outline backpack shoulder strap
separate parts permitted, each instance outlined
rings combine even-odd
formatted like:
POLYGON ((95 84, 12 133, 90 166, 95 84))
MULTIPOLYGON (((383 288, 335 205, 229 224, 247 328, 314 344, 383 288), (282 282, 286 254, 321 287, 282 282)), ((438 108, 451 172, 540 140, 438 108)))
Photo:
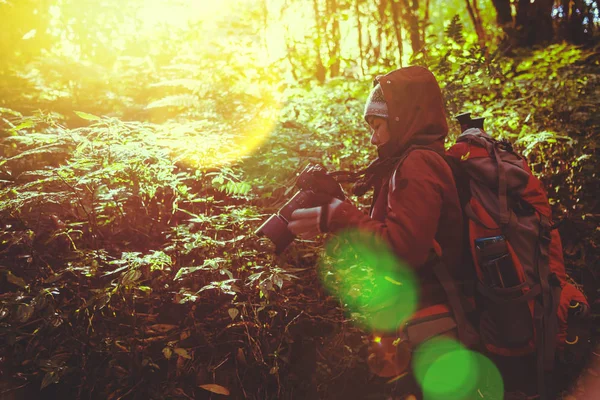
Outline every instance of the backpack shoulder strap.
MULTIPOLYGON (((459 340, 467 347, 474 347, 479 341, 479 335, 467 318, 467 311, 472 311, 472 307, 468 307, 470 304, 464 295, 459 289, 455 281, 450 274, 442 261, 440 256, 432 249, 430 257, 426 264, 431 267, 436 277, 440 283, 446 295, 457 326, 459 340)), ((456 182, 456 177, 455 170, 447 157, 435 150, 424 146, 412 146, 405 154, 395 167, 395 171, 405 159, 412 150, 426 150, 431 151, 439 155, 448 165, 456 182)), ((456 173, 460 172, 456 169, 456 173)))
POLYGON ((469 304, 465 297, 459 290, 454 279, 450 275, 446 267, 438 255, 433 251, 430 259, 430 263, 433 271, 445 292, 457 326, 458 336, 461 343, 468 347, 474 347, 479 341, 479 336, 467 317, 467 311, 464 305, 469 304))
POLYGON ((470 178, 469 176, 460 165, 460 162, 457 158, 446 155, 442 156, 451 169, 457 190, 461 207, 464 211, 466 205, 468 204, 471 197, 470 186, 470 178))

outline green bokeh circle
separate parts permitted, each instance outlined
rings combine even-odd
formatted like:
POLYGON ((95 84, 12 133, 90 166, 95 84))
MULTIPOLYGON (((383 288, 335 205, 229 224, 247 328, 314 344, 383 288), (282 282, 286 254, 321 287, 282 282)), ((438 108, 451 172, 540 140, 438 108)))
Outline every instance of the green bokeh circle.
POLYGON ((465 348, 455 340, 445 337, 437 337, 426 342, 417 348, 413 355, 413 369, 416 380, 421 386, 425 400, 454 400, 477 399, 503 399, 504 388, 502 378, 496 366, 486 357, 478 353, 465 348))
POLYGON ((365 329, 380 332, 393 332, 414 313, 418 300, 418 282, 409 266, 395 256, 386 243, 377 239, 373 233, 356 231, 346 231, 327 243, 325 257, 321 259, 320 277, 323 285, 334 295, 341 299, 351 313, 358 313, 363 317, 360 321, 365 329))

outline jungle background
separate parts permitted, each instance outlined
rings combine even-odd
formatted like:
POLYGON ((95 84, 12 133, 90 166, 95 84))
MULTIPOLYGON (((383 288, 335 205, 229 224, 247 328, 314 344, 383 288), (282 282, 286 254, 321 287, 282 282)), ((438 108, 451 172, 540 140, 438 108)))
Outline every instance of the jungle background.
MULTIPOLYGON (((0 0, 0 399, 198 399, 223 397, 257 399, 387 399, 394 386, 375 380, 366 365, 369 336, 360 328, 361 310, 350 313, 322 284, 324 238, 294 242, 282 256, 275 256, 270 243, 253 235, 258 225, 293 195, 296 176, 309 161, 321 163, 330 170, 363 168, 375 157, 361 112, 374 77, 401 66, 424 65, 434 72, 444 92, 452 142, 460 130, 453 117, 464 110, 486 118, 486 130, 496 137, 511 140, 545 184, 563 240, 565 258, 570 277, 583 287, 592 302, 598 298, 600 190, 598 185, 600 105, 599 2, 592 0, 230 0, 212 1, 152 0, 0 0)), ((586 398, 580 381, 563 398, 586 398)), ((351 200, 367 207, 369 195, 351 200)), ((330 279, 344 279, 344 270, 330 279)))

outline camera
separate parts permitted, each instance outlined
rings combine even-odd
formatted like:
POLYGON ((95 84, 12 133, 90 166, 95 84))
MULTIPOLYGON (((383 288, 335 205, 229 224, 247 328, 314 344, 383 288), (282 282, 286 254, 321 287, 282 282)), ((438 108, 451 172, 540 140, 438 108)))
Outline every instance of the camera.
POLYGON ((484 122, 485 118, 483 117, 475 118, 471 118, 471 113, 466 112, 456 116, 455 118, 459 123, 461 127, 461 133, 468 129, 473 128, 478 128, 484 130, 484 122))
POLYGON ((294 211, 298 209, 315 207, 327 204, 334 198, 338 198, 344 200, 345 196, 339 184, 334 178, 324 167, 318 164, 309 164, 302 171, 298 177, 295 184, 299 191, 274 214, 269 217, 254 233, 259 236, 264 236, 271 240, 275 245, 275 254, 281 254, 296 237, 288 228, 288 224, 294 211))

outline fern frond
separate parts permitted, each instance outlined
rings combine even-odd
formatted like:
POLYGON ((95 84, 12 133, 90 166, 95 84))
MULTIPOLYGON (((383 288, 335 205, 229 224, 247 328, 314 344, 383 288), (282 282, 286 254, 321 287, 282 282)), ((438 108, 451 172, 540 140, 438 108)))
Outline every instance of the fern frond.
POLYGON ((17 155, 6 159, 5 161, 14 161, 22 158, 28 156, 46 154, 54 154, 61 150, 66 151, 62 144, 50 144, 28 150, 24 151, 17 155))
POLYGON ((14 143, 14 146, 37 146, 54 144, 55 145, 68 145, 73 143, 70 137, 66 135, 58 135, 54 133, 41 133, 33 132, 25 135, 21 135, 8 137, 3 140, 9 143, 14 143))
POLYGON ((464 27, 460 19, 459 15, 455 15, 452 19, 450 23, 445 30, 445 35, 451 40, 460 45, 462 45, 465 43, 465 39, 463 35, 463 31, 464 27))
POLYGON ((22 117, 22 114, 19 112, 8 108, 2 107, 0 107, 0 114, 9 114, 18 117, 22 117))

